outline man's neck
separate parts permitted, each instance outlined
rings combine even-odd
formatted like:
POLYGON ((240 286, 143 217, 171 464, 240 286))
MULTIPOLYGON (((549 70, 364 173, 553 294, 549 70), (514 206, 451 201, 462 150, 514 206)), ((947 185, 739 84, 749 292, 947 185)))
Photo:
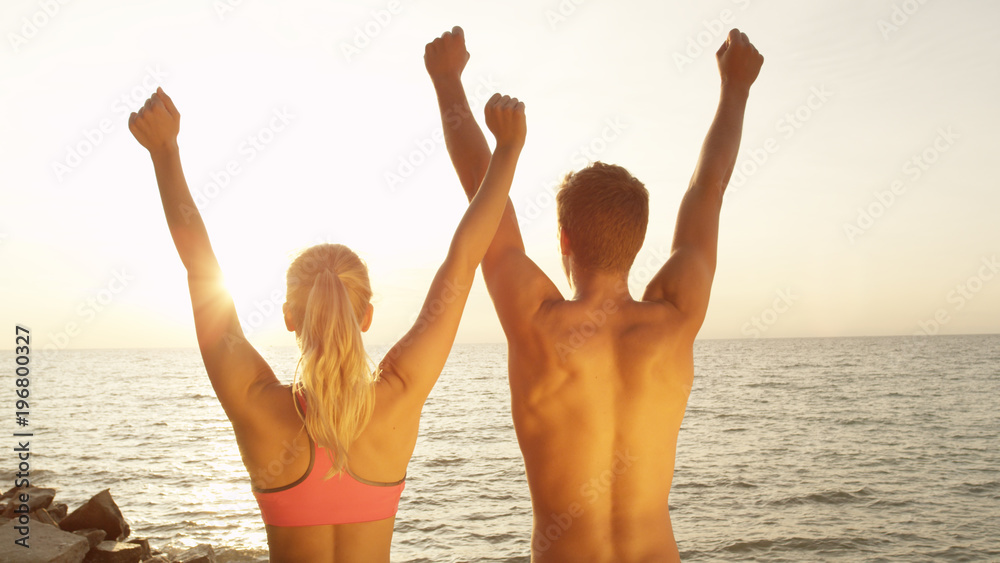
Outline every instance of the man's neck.
POLYGON ((602 303, 610 299, 615 302, 630 301, 632 300, 628 287, 628 276, 627 272, 614 273, 610 272, 573 272, 573 278, 574 295, 573 300, 587 302, 602 303))

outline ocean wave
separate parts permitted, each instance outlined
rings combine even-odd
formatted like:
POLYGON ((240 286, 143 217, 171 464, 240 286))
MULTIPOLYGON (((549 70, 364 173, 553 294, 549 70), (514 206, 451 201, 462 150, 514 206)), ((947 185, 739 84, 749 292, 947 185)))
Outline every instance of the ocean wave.
POLYGON ((723 479, 719 479, 709 482, 693 482, 675 483, 673 486, 674 489, 681 489, 692 488, 696 489, 701 488, 714 488, 721 487, 744 488, 756 488, 757 485, 741 480, 723 479))
MULTIPOLYGON (((269 557, 268 551, 261 549, 229 547, 224 546, 220 547, 213 545, 217 563, 236 563, 267 562, 269 557)), ((168 546, 161 549, 166 554, 173 557, 188 549, 191 546, 168 546)))
POLYGON ((781 506, 811 504, 848 504, 861 501, 866 499, 874 494, 872 490, 867 487, 863 488, 853 492, 843 491, 830 491, 793 496, 769 501, 762 501, 762 504, 769 506, 781 506))
POLYGON ((776 380, 770 380, 766 381, 761 381, 745 383, 740 387, 747 388, 768 388, 785 387, 791 385, 791 383, 786 381, 776 380))
POLYGON ((955 489, 965 493, 978 495, 983 494, 987 494, 1000 491, 1000 481, 987 481, 989 482, 977 483, 972 483, 966 482, 954 487, 955 489))
POLYGON ((795 551, 805 551, 825 553, 834 552, 860 553, 884 543, 886 541, 875 537, 836 537, 814 538, 792 537, 791 538, 765 539, 738 541, 720 548, 716 552, 747 554, 756 552, 795 551))
POLYGON ((510 517, 505 511, 500 513, 472 513, 467 515, 466 519, 470 521, 479 521, 504 520, 510 517))
POLYGON ((827 367, 821 364, 809 363, 797 362, 795 363, 787 364, 779 367, 782 369, 793 369, 812 368, 816 368, 827 367))
POLYGON ((855 416, 850 418, 835 421, 842 426, 869 425, 877 425, 881 427, 888 425, 896 425, 891 419, 884 419, 861 416, 855 416))
POLYGON ((964 546, 948 546, 950 547, 937 551, 928 552, 924 554, 934 560, 958 561, 963 562, 988 561, 997 561, 996 557, 1000 555, 1000 551, 996 550, 985 551, 974 549, 964 546))
POLYGON ((462 457, 437 457, 439 458, 429 459, 425 460, 425 465, 433 468, 459 466, 470 462, 470 458, 462 457))
POLYGON ((899 507, 909 506, 915 503, 911 500, 897 500, 879 499, 865 505, 868 508, 876 508, 899 507))

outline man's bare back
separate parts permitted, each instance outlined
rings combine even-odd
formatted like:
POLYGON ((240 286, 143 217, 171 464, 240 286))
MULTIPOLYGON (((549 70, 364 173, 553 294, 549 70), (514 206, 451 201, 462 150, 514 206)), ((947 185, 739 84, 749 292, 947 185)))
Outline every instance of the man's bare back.
POLYGON ((509 342, 509 373, 514 424, 525 462, 534 511, 532 549, 535 561, 662 561, 677 557, 677 548, 673 538, 667 506, 675 460, 676 440, 690 391, 693 372, 691 343, 671 327, 676 321, 667 306, 658 303, 636 302, 625 292, 619 297, 590 302, 583 300, 553 302, 539 314, 533 331, 509 342))
MULTIPOLYGON (((545 273, 526 254, 511 201, 482 264, 485 281, 508 341, 508 361, 514 425, 525 462, 533 509, 532 561, 645 562, 680 561, 670 521, 668 501, 674 469, 677 437, 693 381, 693 342, 705 318, 716 264, 718 229, 722 198, 736 162, 747 98, 764 60, 745 35, 734 28, 717 54, 722 84, 719 106, 678 214, 670 257, 637 301, 628 292, 627 275, 643 241, 648 219, 648 191, 623 168, 598 162, 567 177, 556 196, 564 270, 575 288, 574 299, 565 299, 545 273)), ((426 46, 425 62, 437 93, 448 151, 468 198, 476 193, 489 164, 489 148, 469 109, 460 76, 469 57, 462 29, 457 27, 426 46)))

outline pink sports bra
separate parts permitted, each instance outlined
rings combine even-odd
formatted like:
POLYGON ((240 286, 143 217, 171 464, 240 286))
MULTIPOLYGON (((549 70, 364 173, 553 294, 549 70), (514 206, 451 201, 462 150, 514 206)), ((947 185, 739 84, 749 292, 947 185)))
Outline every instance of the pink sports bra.
POLYGON ((265 524, 277 526, 302 526, 329 525, 366 522, 384 519, 396 515, 401 494, 405 486, 405 478, 395 483, 372 482, 355 476, 349 469, 328 479, 324 479, 332 464, 325 448, 314 444, 310 436, 310 463, 304 475, 291 484, 273 489, 253 490, 265 524))

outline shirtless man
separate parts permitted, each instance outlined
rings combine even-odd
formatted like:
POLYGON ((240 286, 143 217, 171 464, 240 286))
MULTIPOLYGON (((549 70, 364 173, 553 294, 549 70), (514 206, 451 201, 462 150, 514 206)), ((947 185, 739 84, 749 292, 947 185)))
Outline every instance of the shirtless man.
MULTIPOLYGON (((553 561, 625 562, 680 561, 668 510, 678 434, 693 380, 693 343, 705 317, 716 264, 718 227, 722 197, 736 162, 749 90, 764 61, 745 34, 734 28, 716 54, 721 77, 721 99, 694 173, 680 207, 670 256, 637 302, 628 292, 628 273, 644 238, 648 215, 648 193, 641 183, 621 168, 597 163, 567 177, 557 195, 561 253, 574 295, 565 299, 544 272, 526 256, 511 200, 482 265, 483 274, 508 342, 509 374, 514 426, 524 459, 533 508, 532 560, 539 563, 553 561)), ((486 171, 491 156, 485 137, 470 112, 460 77, 468 58, 462 29, 457 27, 426 46, 425 63, 437 93, 448 151, 467 196, 472 198, 486 171)))

